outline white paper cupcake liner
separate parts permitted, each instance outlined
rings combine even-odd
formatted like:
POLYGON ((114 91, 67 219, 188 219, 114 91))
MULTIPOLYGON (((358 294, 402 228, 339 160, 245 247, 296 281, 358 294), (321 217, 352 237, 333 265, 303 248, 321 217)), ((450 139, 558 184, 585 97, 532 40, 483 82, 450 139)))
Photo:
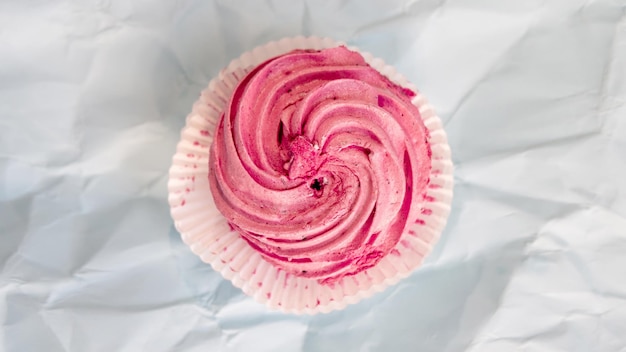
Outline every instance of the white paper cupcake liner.
POLYGON ((184 241, 194 253, 238 287, 259 302, 284 312, 313 314, 341 309, 391 285, 408 275, 417 268, 436 242, 446 224, 452 198, 453 170, 447 138, 441 122, 423 96, 401 75, 392 67, 368 53, 362 52, 352 46, 348 48, 361 54, 370 65, 396 83, 418 93, 412 103, 418 107, 425 125, 429 131, 432 154, 432 169, 426 196, 421 205, 421 217, 407 229, 394 249, 375 266, 352 276, 344 277, 331 286, 319 284, 317 280, 290 275, 267 262, 234 231, 230 227, 215 205, 209 188, 208 175, 209 150, 216 124, 237 83, 254 67, 270 58, 297 49, 320 49, 346 45, 328 38, 310 37, 294 37, 268 43, 243 54, 234 60, 213 79, 193 107, 186 120, 169 175, 169 202, 174 222, 184 241))

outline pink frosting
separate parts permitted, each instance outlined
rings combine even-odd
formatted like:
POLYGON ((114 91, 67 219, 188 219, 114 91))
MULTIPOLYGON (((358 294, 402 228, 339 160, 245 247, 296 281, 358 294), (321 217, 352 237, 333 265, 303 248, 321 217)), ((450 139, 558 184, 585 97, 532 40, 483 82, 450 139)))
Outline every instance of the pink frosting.
POLYGON ((312 278, 328 284, 348 275, 353 275, 373 266, 390 253, 406 231, 407 225, 415 221, 428 183, 431 164, 427 132, 418 110, 411 102, 414 92, 395 84, 368 65, 360 54, 342 47, 316 51, 297 50, 269 60, 260 65, 243 78, 234 91, 217 128, 210 154, 210 185, 216 206, 243 239, 269 262, 291 274, 312 278))

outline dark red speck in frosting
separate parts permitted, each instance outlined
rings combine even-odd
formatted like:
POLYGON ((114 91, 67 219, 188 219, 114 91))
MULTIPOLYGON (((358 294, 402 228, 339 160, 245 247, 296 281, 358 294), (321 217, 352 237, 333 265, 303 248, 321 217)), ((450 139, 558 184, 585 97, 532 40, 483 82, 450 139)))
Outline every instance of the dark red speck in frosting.
POLYGON ((427 133, 418 110, 411 102, 415 92, 395 84, 367 64, 361 55, 343 47, 321 50, 297 50, 266 61, 247 74, 234 90, 216 130, 210 152, 209 181, 215 204, 234 230, 267 261, 288 274, 315 279, 324 284, 332 285, 343 277, 357 274, 374 266, 393 251, 410 224, 414 224, 421 211, 420 204, 425 198, 431 164, 427 133))

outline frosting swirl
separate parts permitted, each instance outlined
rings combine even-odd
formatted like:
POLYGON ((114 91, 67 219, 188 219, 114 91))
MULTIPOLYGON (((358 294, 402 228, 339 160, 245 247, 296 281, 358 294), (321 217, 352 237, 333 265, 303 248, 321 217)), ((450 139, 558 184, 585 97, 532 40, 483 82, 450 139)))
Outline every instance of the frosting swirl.
POLYGON ((347 275, 353 275, 373 266, 393 250, 409 223, 415 221, 426 190, 431 164, 427 132, 418 110, 411 102, 415 92, 397 85, 368 65, 360 54, 343 47, 320 50, 297 50, 271 59, 257 66, 241 80, 233 92, 216 129, 209 160, 209 182, 216 206, 242 238, 269 262, 291 274, 316 279, 323 283, 331 283, 347 275))

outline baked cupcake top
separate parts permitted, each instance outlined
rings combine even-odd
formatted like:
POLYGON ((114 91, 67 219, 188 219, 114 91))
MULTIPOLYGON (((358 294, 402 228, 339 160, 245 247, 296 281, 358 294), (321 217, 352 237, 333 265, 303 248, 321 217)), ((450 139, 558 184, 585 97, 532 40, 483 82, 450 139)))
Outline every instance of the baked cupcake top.
POLYGON ((273 265, 293 275, 316 279, 323 284, 332 284, 342 277, 356 274, 375 265, 386 255, 393 255, 394 248, 418 217, 425 196, 431 169, 431 153, 427 132, 416 106, 410 102, 416 93, 397 85, 368 65, 360 54, 342 47, 320 50, 297 50, 271 59, 257 66, 241 80, 231 95, 215 132, 209 160, 209 183, 216 206, 243 239, 273 265))

